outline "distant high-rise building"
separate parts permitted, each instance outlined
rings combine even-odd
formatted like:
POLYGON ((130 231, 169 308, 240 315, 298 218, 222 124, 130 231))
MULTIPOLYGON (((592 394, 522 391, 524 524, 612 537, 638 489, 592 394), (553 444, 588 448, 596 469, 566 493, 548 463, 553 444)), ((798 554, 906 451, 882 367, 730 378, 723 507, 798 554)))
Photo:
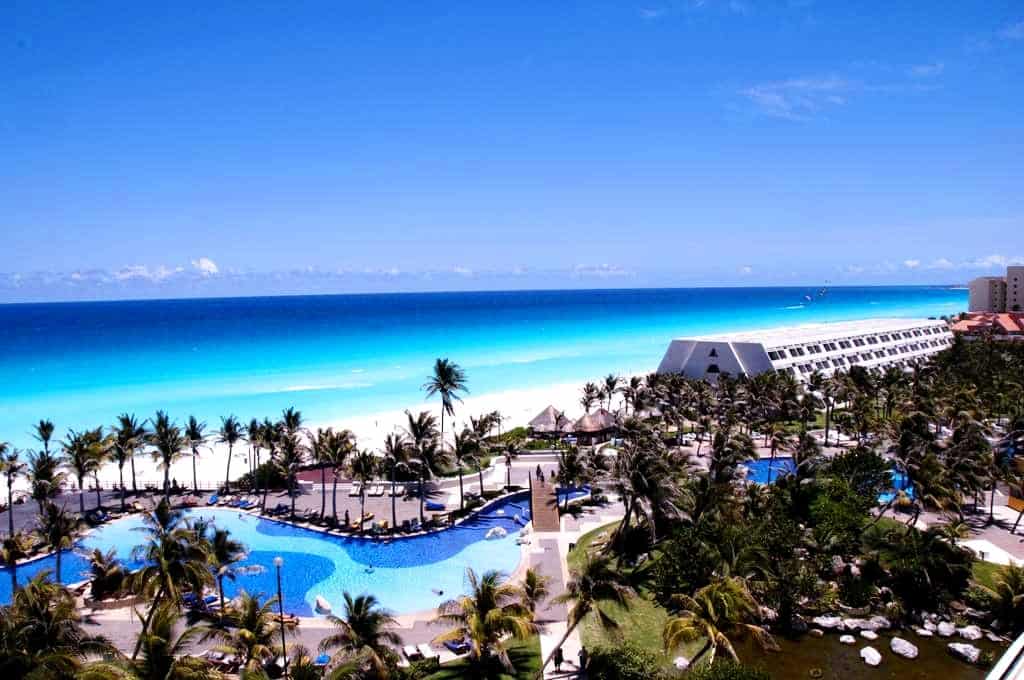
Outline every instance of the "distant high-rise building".
POLYGON ((1024 311, 1024 266, 1008 266, 1005 277, 992 276, 980 277, 969 282, 969 312, 992 312, 999 313, 1024 311))

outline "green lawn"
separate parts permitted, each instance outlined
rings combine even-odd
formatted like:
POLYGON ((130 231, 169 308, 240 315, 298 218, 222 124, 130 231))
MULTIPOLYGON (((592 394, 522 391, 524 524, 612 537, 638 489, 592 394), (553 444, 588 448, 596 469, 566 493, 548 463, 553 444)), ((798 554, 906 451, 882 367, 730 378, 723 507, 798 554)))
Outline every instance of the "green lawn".
MULTIPOLYGON (((508 648, 509 656, 515 667, 516 673, 512 675, 504 673, 494 676, 496 680, 526 680, 533 677, 539 669, 542 661, 539 637, 535 636, 525 640, 514 642, 508 648)), ((454 680, 466 676, 467 663, 465 659, 459 659, 444 664, 439 671, 429 676, 426 680, 454 680)))
MULTIPOLYGON (((636 597, 631 598, 628 609, 614 604, 603 604, 603 609, 618 625, 617 629, 607 630, 600 625, 595 616, 588 617, 581 625, 581 639, 584 645, 591 649, 601 646, 615 646, 625 639, 658 656, 666 666, 679 654, 691 657, 703 644, 698 641, 688 648, 666 655, 662 645, 662 631, 669 616, 668 612, 653 600, 641 584, 636 597)), ((583 562, 586 551, 596 549, 593 544, 607 538, 618 524, 617 522, 596 529, 582 536, 572 553, 568 557, 569 570, 574 572, 583 562)), ((639 576, 630 569, 624 569, 628 576, 639 576)))
POLYGON ((974 562, 972 569, 972 578, 978 583, 991 589, 995 588, 996 582, 1004 567, 994 563, 978 560, 974 562))

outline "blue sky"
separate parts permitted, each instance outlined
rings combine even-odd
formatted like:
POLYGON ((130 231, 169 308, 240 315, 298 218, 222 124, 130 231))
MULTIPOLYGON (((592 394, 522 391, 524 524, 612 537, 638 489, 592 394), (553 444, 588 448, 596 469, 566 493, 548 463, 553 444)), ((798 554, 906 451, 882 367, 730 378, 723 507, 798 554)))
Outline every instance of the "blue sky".
POLYGON ((274 293, 556 287, 931 283, 960 282, 1024 258, 1024 3, 1013 1, 854 3, 786 0, 461 3, 423 1, 415 3, 169 3, 15 3, 6 5, 0 35, 0 226, 0 301, 274 293))

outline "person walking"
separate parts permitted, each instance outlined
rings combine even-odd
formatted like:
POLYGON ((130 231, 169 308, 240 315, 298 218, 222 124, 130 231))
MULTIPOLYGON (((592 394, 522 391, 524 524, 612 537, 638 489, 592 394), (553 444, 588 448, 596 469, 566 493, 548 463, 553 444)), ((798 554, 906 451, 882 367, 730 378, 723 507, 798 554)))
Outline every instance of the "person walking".
POLYGON ((561 672, 561 664, 563 663, 564 659, 563 651, 561 647, 555 649, 553 660, 556 672, 561 672))

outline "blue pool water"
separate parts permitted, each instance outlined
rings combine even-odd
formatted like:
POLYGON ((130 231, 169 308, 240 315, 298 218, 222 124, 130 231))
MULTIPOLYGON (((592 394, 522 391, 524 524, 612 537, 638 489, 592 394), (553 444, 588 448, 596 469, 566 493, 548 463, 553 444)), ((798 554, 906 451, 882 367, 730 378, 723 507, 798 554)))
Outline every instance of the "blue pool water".
MULTIPOLYGON (((481 514, 453 528, 416 537, 396 539, 387 543, 354 537, 329 536, 314 531, 224 509, 201 509, 190 511, 190 516, 212 517, 216 523, 246 545, 250 552, 246 565, 259 565, 265 568, 262 574, 240 575, 235 583, 224 581, 228 598, 242 587, 251 593, 276 594, 273 558, 280 555, 284 560, 282 584, 285 610, 302 616, 312 615, 316 595, 322 595, 336 607, 342 600, 342 592, 375 594, 383 606, 400 613, 433 609, 442 601, 464 591, 464 576, 467 566, 479 572, 494 569, 511 574, 520 562, 521 547, 515 543, 521 529, 514 516, 528 517, 528 496, 519 495, 488 505, 481 514), (499 525, 508 532, 504 538, 485 539, 486 532, 499 525)), ((132 548, 140 542, 141 517, 133 516, 100 527, 81 541, 81 549, 117 549, 118 555, 132 568, 140 565, 131 560, 132 548)), ((89 562, 75 552, 65 552, 62 558, 62 576, 65 583, 84 579, 89 562)), ((19 583, 42 570, 55 568, 55 557, 49 556, 18 568, 19 583)), ((10 578, 6 569, 0 569, 0 602, 10 602, 10 578)))
POLYGON ((29 433, 31 424, 44 417, 56 422, 57 432, 112 423, 119 412, 135 412, 143 420, 162 408, 179 422, 191 414, 211 424, 232 412, 246 422, 252 417, 276 416, 287 405, 300 409, 309 423, 340 422, 347 416, 399 409, 425 401, 420 386, 436 357, 451 357, 466 369, 472 395, 590 379, 609 373, 647 372, 655 369, 670 339, 682 335, 883 316, 935 316, 966 309, 966 290, 937 287, 837 287, 808 303, 803 298, 815 288, 755 288, 540 291, 325 296, 0 305, 0 439, 26 449, 38 446, 29 433))
MULTIPOLYGON (((769 458, 763 458, 746 462, 748 480, 761 484, 769 483, 769 470, 772 483, 780 477, 795 470, 792 457, 777 456, 773 461, 769 458)), ((908 486, 905 476, 895 469, 891 471, 893 483, 893 491, 879 494, 879 503, 886 503, 894 497, 896 490, 904 490, 912 499, 914 490, 908 486)))

